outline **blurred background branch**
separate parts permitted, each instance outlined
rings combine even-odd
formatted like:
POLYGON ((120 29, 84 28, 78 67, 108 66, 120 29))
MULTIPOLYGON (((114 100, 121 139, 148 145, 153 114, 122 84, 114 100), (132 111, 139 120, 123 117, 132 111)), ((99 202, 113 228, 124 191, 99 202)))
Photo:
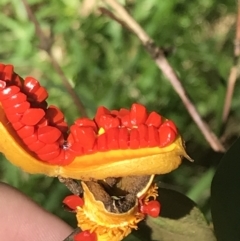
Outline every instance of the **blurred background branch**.
POLYGON ((225 149, 217 137, 212 131, 208 125, 201 117, 194 105, 191 101, 182 84, 176 73, 166 58, 162 49, 158 47, 146 32, 124 8, 121 4, 114 0, 101 0, 104 2, 112 9, 114 13, 118 17, 114 17, 114 20, 121 19, 125 24, 127 26, 131 29, 133 33, 137 36, 153 59, 158 67, 169 81, 174 89, 178 94, 190 115, 210 145, 215 151, 219 151, 223 152, 225 149))
POLYGON ((227 120, 230 112, 232 99, 233 98, 233 94, 237 78, 239 77, 239 66, 240 46, 240 0, 238 0, 238 11, 236 23, 236 35, 234 43, 234 53, 233 66, 231 67, 228 79, 228 83, 226 93, 224 106, 222 118, 222 121, 225 123, 227 120))
POLYGON ((79 96, 76 94, 69 81, 62 70, 51 50, 52 46, 52 43, 53 39, 47 37, 42 30, 40 25, 32 10, 27 1, 28 0, 22 0, 22 2, 25 8, 28 15, 29 19, 34 25, 36 33, 36 35, 39 39, 40 48, 47 52, 48 55, 55 70, 59 75, 60 79, 61 79, 64 86, 72 98, 75 104, 75 105, 79 111, 80 116, 87 116, 87 114, 82 102, 79 96))

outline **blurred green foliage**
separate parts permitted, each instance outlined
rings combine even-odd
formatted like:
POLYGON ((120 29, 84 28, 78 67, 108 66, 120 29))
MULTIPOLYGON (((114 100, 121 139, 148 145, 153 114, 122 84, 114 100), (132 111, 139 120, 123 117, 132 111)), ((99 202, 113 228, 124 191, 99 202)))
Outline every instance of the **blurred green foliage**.
MULTIPOLYGON (((95 1, 61 0, 28 0, 45 34, 52 40, 52 51, 75 90, 83 102, 89 116, 93 116, 98 105, 104 105, 110 108, 128 107, 134 102, 140 102, 146 105, 150 110, 154 110, 175 121, 185 140, 189 155, 194 159, 195 163, 184 163, 178 170, 161 178, 162 186, 176 189, 186 194, 199 204, 207 217, 211 221, 209 205, 210 183, 221 154, 214 153, 190 117, 179 97, 140 44, 139 40, 128 31, 112 20, 98 12, 96 8, 90 5, 95 1)), ((222 2, 216 0, 190 1, 182 0, 162 1, 154 0, 142 1, 126 0, 124 3, 131 14, 166 53, 171 64, 181 79, 182 83, 202 117, 219 137, 223 135, 224 145, 229 146, 238 134, 240 129, 238 122, 240 116, 239 107, 240 103, 236 98, 240 93, 239 82, 236 86, 230 116, 226 126, 222 124, 221 119, 228 76, 233 60, 233 43, 235 36, 236 5, 229 0, 222 2)), ((22 2, 18 0, 0 0, 0 27, 1 36, 0 53, 0 62, 13 64, 17 73, 24 77, 28 75, 36 77, 50 92, 49 103, 57 105, 62 109, 70 124, 79 115, 71 97, 66 91, 58 75, 54 70, 46 53, 39 48, 39 40, 35 33, 34 25, 28 18, 22 2)), ((10 164, 2 156, 0 167, 0 180, 15 186, 31 197, 47 209, 65 219, 74 226, 76 225, 74 215, 64 212, 61 207, 61 200, 69 191, 55 179, 41 176, 30 176, 10 164)))

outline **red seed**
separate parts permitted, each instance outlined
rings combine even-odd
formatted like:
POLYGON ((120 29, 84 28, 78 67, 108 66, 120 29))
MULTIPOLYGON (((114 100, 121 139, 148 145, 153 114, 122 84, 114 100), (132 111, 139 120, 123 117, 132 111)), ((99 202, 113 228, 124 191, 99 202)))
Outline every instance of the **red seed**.
POLYGON ((119 130, 119 148, 122 149, 126 149, 128 148, 129 140, 129 132, 127 128, 125 127, 121 128, 119 130))
POLYGON ((45 145, 40 149, 36 151, 35 151, 38 155, 47 154, 53 152, 54 152, 60 149, 59 146, 59 144, 57 143, 53 143, 51 144, 47 144, 45 145))
POLYGON ((2 80, 0 80, 0 90, 3 90, 6 86, 6 82, 2 80))
POLYGON ((132 149, 138 149, 139 147, 139 133, 137 129, 135 128, 131 130, 130 133, 130 138, 129 147, 132 149))
POLYGON ((74 236, 74 241, 97 241, 97 237, 96 233, 93 232, 92 234, 90 231, 86 230, 84 231, 83 231, 79 233, 74 236))
POLYGON ((128 109, 122 108, 121 108, 118 113, 118 117, 122 117, 126 115, 130 115, 130 111, 128 109))
POLYGON ((51 164, 63 166, 70 164, 75 158, 76 156, 76 154, 69 150, 65 150, 61 149, 59 156, 56 158, 51 160, 51 164))
POLYGON ((56 106, 50 105, 46 111, 46 116, 48 120, 49 118, 50 123, 52 124, 61 123, 64 119, 64 115, 56 106))
POLYGON ((154 218, 157 218, 158 217, 160 213, 161 207, 160 203, 157 201, 150 201, 148 204, 148 215, 154 218))
POLYGON ((164 147, 170 144, 176 139, 176 135, 177 135, 174 130, 170 127, 166 125, 162 125, 162 127, 161 125, 158 131, 159 131, 159 145, 160 147, 164 147))
POLYGON ((75 125, 72 125, 70 128, 70 130, 76 142, 79 142, 82 146, 82 147, 90 149, 93 148, 96 138, 96 134, 93 129, 92 127, 79 127, 75 125))
POLYGON ((59 149, 52 152, 50 152, 43 154, 37 154, 37 155, 39 158, 40 159, 44 161, 46 161, 51 164, 55 164, 50 162, 52 161, 50 160, 57 158, 60 154, 60 147, 59 149))
POLYGON ((27 100, 27 96, 24 94, 20 92, 16 94, 7 99, 2 101, 2 105, 4 109, 7 108, 11 107, 24 102, 27 100))
POLYGON ((80 127, 84 126, 85 127, 92 127, 94 130, 95 131, 97 132, 97 128, 96 123, 92 120, 88 118, 78 118, 77 121, 76 119, 74 123, 76 123, 74 124, 80 127))
POLYGON ((10 86, 0 91, 0 101, 6 100, 7 99, 11 97, 11 96, 16 94, 20 92, 20 88, 16 86, 10 86))
POLYGON ((48 94, 46 89, 44 87, 40 87, 39 89, 34 92, 34 97, 35 101, 40 102, 42 102, 48 98, 48 94))
POLYGON ((97 137, 97 149, 100 151, 107 151, 108 149, 107 141, 107 137, 106 133, 104 133, 100 135, 97 137))
POLYGON ((110 113, 112 116, 117 117, 119 113, 119 111, 117 110, 111 110, 110 113))
POLYGON ((115 150, 119 148, 119 128, 112 128, 106 131, 107 139, 107 145, 109 150, 115 150))
POLYGON ((38 140, 36 132, 34 134, 28 137, 23 139, 22 141, 28 146, 32 144, 33 143, 37 142, 38 140))
POLYGON ((12 123, 13 128, 17 131, 18 130, 22 128, 23 127, 25 126, 20 122, 14 122, 16 123, 12 123))
POLYGON ((37 127, 39 128, 44 127, 49 125, 49 121, 44 117, 37 123, 37 127))
POLYGON ((51 164, 56 165, 62 165, 62 164, 64 160, 65 154, 65 150, 61 149, 58 150, 60 150, 59 155, 55 158, 51 159, 51 164))
POLYGON ((75 141, 72 134, 70 132, 67 138, 67 140, 68 146, 69 146, 73 145, 75 142, 75 141))
POLYGON ((141 124, 145 123, 145 122, 147 118, 147 112, 146 107, 140 104, 133 104, 131 108, 130 115, 131 123, 133 126, 137 126, 141 124))
POLYGON ((170 120, 166 120, 162 125, 164 126, 168 126, 171 127, 171 130, 172 128, 177 135, 178 132, 177 128, 174 122, 170 120))
POLYGON ((11 115, 15 113, 22 114, 28 109, 30 108, 30 103, 26 101, 24 102, 23 102, 14 106, 4 109, 5 112, 8 116, 8 114, 11 115))
POLYGON ((85 154, 90 154, 94 153, 98 151, 97 147, 97 143, 95 142, 93 146, 94 147, 89 148, 91 147, 85 148, 83 148, 84 155, 85 154))
POLYGON ((149 126, 148 129, 148 139, 149 147, 155 147, 159 145, 159 134, 157 128, 153 126, 149 126))
POLYGON ((110 114, 110 111, 106 108, 102 106, 98 107, 95 117, 96 118, 94 118, 98 126, 99 126, 100 117, 103 115, 107 115, 110 114))
POLYGON ((155 218, 159 216, 161 208, 161 206, 159 202, 155 200, 153 201, 151 201, 147 203, 140 207, 140 211, 144 214, 148 214, 150 216, 155 218))
POLYGON ((130 114, 126 114, 128 115, 122 116, 119 117, 121 122, 121 126, 122 126, 126 127, 131 128, 132 126, 130 119, 130 114))
POLYGON ((138 129, 139 135, 139 147, 142 148, 147 147, 149 146, 148 139, 149 138, 148 135, 148 127, 146 125, 142 124, 140 125, 139 125, 137 129, 138 129))
POLYGON ((109 128, 114 128, 119 127, 120 124, 120 120, 116 117, 114 117, 110 115, 102 115, 99 119, 98 127, 100 127, 98 128, 102 127, 106 130, 111 129, 109 128))
POLYGON ((37 141, 29 145, 28 146, 28 147, 31 151, 36 152, 45 146, 45 143, 42 142, 38 140, 37 141))
POLYGON ((78 142, 73 143, 69 148, 69 151, 73 152, 75 155, 82 155, 84 153, 82 145, 78 142))
POLYGON ((35 128, 34 126, 23 126, 21 129, 17 130, 17 134, 23 139, 28 137, 34 134, 35 128))
POLYGON ((78 133, 78 129, 79 127, 73 124, 73 125, 70 126, 70 132, 69 137, 71 135, 72 138, 74 142, 79 142, 79 139, 77 133, 78 133))
POLYGON ((148 117, 145 124, 148 126, 153 126, 157 128, 159 128, 162 123, 162 121, 163 121, 161 116, 157 113, 155 112, 151 112, 148 117))
POLYGON ((63 205, 64 204, 70 208, 70 209, 75 210, 78 208, 76 207, 82 207, 84 204, 84 202, 82 198, 76 195, 70 195, 66 197, 65 197, 63 201, 63 205))
POLYGON ((60 164, 64 166, 65 165, 67 165, 71 163, 75 159, 76 155, 70 151, 69 150, 65 150, 64 161, 60 163, 60 164))
POLYGON ((15 111, 18 113, 23 113, 30 108, 30 103, 26 101, 24 102, 23 102, 14 106, 15 111))
POLYGON ((10 114, 6 113, 5 112, 7 119, 10 120, 8 121, 12 123, 19 122, 22 117, 22 114, 16 113, 15 112, 10 114))
POLYGON ((12 80, 13 70, 13 66, 11 65, 6 65, 4 68, 4 72, 5 76, 4 77, 4 81, 6 81, 7 82, 12 80))
POLYGON ((24 81, 23 90, 24 92, 29 93, 34 93, 40 88, 40 84, 39 83, 35 78, 31 77, 26 77, 24 81))
POLYGON ((40 109, 30 108, 29 109, 25 111, 21 120, 22 123, 26 125, 35 125, 43 118, 45 114, 44 110, 40 109))
POLYGON ((38 139, 43 142, 49 144, 56 142, 60 137, 62 133, 55 127, 49 126, 46 126, 38 128, 37 132, 38 136, 38 139))

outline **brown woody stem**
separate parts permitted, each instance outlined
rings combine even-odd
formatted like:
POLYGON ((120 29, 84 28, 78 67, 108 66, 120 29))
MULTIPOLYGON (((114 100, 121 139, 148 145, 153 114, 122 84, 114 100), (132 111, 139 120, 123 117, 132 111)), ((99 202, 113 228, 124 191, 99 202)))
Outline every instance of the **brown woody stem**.
POLYGON ((82 195, 83 190, 82 192, 82 188, 79 182, 74 180, 75 179, 68 178, 64 178, 60 176, 58 176, 59 181, 65 185, 74 195, 80 196, 81 193, 82 195))

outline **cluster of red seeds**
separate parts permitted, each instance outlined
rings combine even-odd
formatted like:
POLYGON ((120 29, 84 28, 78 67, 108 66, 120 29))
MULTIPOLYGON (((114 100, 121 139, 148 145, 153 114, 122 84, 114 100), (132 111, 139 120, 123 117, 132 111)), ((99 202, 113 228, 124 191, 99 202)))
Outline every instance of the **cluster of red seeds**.
POLYGON ((7 118, 27 148, 35 153, 40 160, 53 164, 68 165, 76 156, 111 150, 124 149, 135 149, 147 147, 164 147, 170 144, 176 139, 177 133, 177 129, 174 123, 168 120, 164 121, 162 117, 155 112, 148 113, 145 107, 139 104, 133 104, 131 110, 123 109, 110 111, 104 107, 99 107, 94 119, 84 118, 77 119, 73 125, 68 128, 67 124, 64 120, 64 115, 56 106, 48 106, 46 101, 48 94, 45 88, 41 86, 37 80, 31 77, 26 77, 24 80, 13 71, 13 66, 0 64, 0 101, 7 118))
POLYGON ((75 121, 75 124, 70 127, 70 133, 67 140, 70 146, 70 149, 78 155, 93 153, 99 151, 104 151, 120 149, 135 149, 147 147, 164 147, 172 143, 176 139, 177 131, 175 124, 171 121, 168 120, 164 122, 161 116, 155 112, 152 112, 148 115, 146 108, 142 105, 138 104, 133 104, 131 110, 123 109, 110 111, 104 107, 99 107, 93 121, 87 118, 81 118, 75 121))
POLYGON ((46 101, 48 94, 45 88, 41 86, 37 80, 31 77, 26 77, 24 80, 13 71, 13 66, 0 64, 0 102, 8 120, 27 148, 35 153, 39 159, 54 164, 67 164, 73 160, 75 156, 65 155, 63 148, 64 140, 67 134, 68 128, 67 124, 64 120, 64 115, 59 109, 53 106, 47 107, 47 103, 46 101))

